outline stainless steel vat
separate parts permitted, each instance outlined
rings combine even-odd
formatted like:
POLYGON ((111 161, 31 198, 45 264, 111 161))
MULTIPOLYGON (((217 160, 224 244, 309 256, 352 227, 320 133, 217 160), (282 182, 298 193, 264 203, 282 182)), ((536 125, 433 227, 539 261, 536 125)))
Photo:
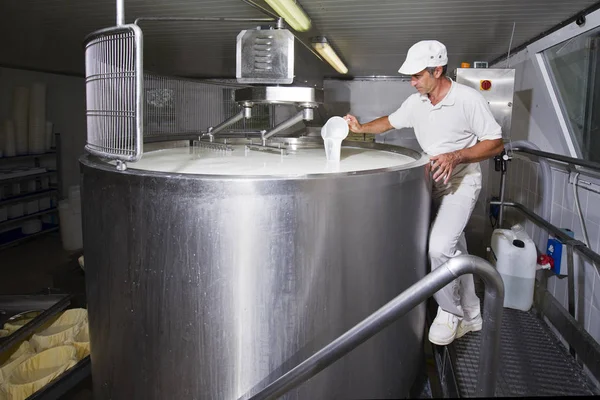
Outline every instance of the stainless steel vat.
MULTIPOLYGON (((426 157, 407 149, 396 149, 419 160, 411 166, 355 173, 311 175, 299 178, 257 177, 231 177, 158 173, 129 169, 122 171, 92 156, 81 158, 84 242, 94 395, 96 399, 204 399, 234 400, 264 387, 424 276, 426 272, 426 245, 430 207, 430 183, 425 167, 426 157)), ((291 399, 394 398, 407 396, 421 362, 425 311, 423 304, 285 397, 291 399)), ((386 145, 350 143, 354 146, 389 149, 386 145)))

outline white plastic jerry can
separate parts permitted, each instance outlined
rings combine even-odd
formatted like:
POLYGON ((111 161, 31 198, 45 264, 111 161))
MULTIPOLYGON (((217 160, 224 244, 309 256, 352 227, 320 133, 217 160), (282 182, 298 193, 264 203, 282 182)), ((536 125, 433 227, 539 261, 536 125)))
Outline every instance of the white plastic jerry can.
POLYGON ((501 276, 503 280, 505 288, 504 307, 526 311, 530 309, 533 303, 533 299, 536 269, 537 259, 537 252, 535 244, 525 231, 522 226, 517 224, 510 229, 497 229, 493 231, 491 241, 491 261, 501 276))

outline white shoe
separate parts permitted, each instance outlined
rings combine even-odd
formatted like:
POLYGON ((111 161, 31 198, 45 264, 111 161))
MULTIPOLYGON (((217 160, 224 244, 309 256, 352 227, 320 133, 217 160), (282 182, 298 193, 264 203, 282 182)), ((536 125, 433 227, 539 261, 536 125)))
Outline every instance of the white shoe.
POLYGON ((442 346, 447 345, 453 342, 457 335, 458 328, 462 318, 438 308, 437 315, 432 324, 429 330, 429 341, 434 344, 442 346))
POLYGON ((483 323, 482 319, 481 314, 477 314, 476 318, 471 319, 463 318, 459 325, 456 336, 456 340, 461 337, 470 332, 481 331, 483 323))

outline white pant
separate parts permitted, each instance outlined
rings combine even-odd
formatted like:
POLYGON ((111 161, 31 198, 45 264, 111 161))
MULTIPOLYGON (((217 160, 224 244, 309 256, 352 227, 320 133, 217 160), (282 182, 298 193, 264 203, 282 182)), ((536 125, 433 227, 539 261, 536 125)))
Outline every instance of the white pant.
MULTIPOLYGON (((433 188, 433 219, 430 232, 429 245, 429 254, 432 271, 451 258, 463 254, 468 254, 464 230, 474 208, 480 190, 478 186, 461 184, 458 189, 447 186, 443 188, 433 188)), ((480 303, 475 291, 473 275, 465 274, 458 278, 436 293, 434 297, 438 304, 443 310, 463 318, 465 308, 476 309, 478 315, 480 303)))

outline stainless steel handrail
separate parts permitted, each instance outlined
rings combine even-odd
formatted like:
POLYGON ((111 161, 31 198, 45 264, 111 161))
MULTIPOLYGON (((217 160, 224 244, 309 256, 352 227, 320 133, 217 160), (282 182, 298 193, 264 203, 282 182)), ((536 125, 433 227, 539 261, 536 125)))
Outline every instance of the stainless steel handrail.
POLYGON ((592 250, 579 240, 573 238, 549 222, 518 202, 509 202, 491 201, 489 204, 515 208, 524 214, 537 224, 542 226, 545 228, 556 237, 561 240, 561 242, 569 247, 573 247, 574 250, 580 253, 598 265, 600 265, 600 255, 592 250))
POLYGON ((475 274, 480 276, 485 284, 484 306, 482 314, 484 323, 482 335, 477 388, 475 395, 483 397, 494 397, 499 357, 499 345, 504 296, 504 284, 498 272, 484 259, 470 255, 462 255, 451 259, 433 271, 375 312, 303 362, 249 398, 247 394, 239 399, 253 400, 274 399, 295 388, 335 362, 418 305, 462 274, 475 274))
POLYGON ((510 149, 511 151, 516 152, 520 152, 558 161, 566 163, 580 166, 588 168, 598 172, 600 172, 600 163, 585 160, 561 155, 527 148, 523 147, 515 147, 510 149))

